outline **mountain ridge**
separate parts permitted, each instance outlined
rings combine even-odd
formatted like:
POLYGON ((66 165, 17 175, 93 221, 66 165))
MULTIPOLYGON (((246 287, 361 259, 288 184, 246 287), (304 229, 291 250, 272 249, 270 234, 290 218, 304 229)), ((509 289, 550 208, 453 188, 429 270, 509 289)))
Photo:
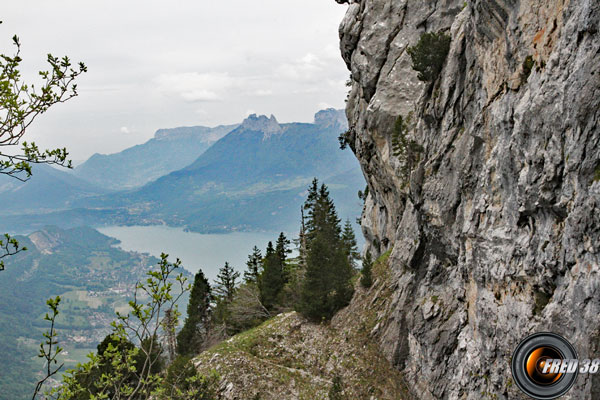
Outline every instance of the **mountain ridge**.
POLYGON ((221 125, 211 128, 202 126, 184 127, 157 130, 153 138, 143 143, 128 148, 120 152, 111 154, 100 154, 96 153, 83 163, 74 169, 73 175, 109 190, 126 190, 141 186, 170 172, 184 167, 194 160, 219 139, 238 126, 234 125, 221 125))
MULTIPOLYGON (((106 192, 96 196, 80 197, 59 210, 49 210, 43 214, 5 216, 0 221, 0 227, 8 231, 22 232, 52 224, 67 227, 82 225, 160 225, 181 226, 192 231, 213 232, 296 229, 300 217, 299 211, 306 189, 315 176, 331 187, 332 194, 342 216, 355 220, 361 208, 356 192, 364 188, 364 181, 357 162, 350 152, 340 150, 337 137, 346 128, 344 112, 340 110, 328 109, 317 112, 314 123, 278 123, 275 117, 251 115, 233 130, 222 137, 188 165, 164 175, 140 187, 114 192, 106 192)), ((181 135, 186 135, 186 128, 178 128, 181 135)), ((160 130, 156 136, 166 137, 160 130)))

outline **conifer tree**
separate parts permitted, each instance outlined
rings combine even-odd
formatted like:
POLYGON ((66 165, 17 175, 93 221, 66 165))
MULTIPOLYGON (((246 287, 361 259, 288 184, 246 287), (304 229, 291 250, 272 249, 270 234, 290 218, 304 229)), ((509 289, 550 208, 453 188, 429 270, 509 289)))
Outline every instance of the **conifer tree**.
POLYGON ((365 288, 369 288, 372 284, 372 267, 373 265, 371 253, 368 249, 362 261, 361 278, 361 285, 365 288))
POLYGON ((301 206, 301 228, 299 234, 298 240, 299 258, 299 266, 304 269, 306 266, 307 248, 306 227, 305 223, 304 206, 301 206))
POLYGON ((177 353, 181 355, 195 355, 200 351, 207 335, 210 315, 211 289, 208 281, 201 270, 196 273, 187 308, 187 316, 185 320, 183 328, 177 336, 177 353))
POLYGON ((307 257, 305 278, 302 287, 301 299, 298 310, 308 317, 317 320, 325 318, 331 318, 336 311, 348 304, 353 292, 350 281, 352 274, 352 269, 350 265, 346 246, 342 237, 342 231, 335 207, 328 190, 324 184, 319 188, 316 178, 309 189, 309 195, 303 207, 309 212, 306 224, 307 257))
POLYGON ((218 297, 229 303, 232 301, 235 293, 236 284, 240 274, 231 267, 227 261, 222 269, 220 269, 217 278, 215 288, 215 292, 218 297))
POLYGON ((358 251, 357 243, 350 219, 347 219, 343 229, 342 238, 346 251, 347 256, 350 264, 352 268, 356 268, 356 262, 360 259, 360 255, 358 251))
POLYGON ((278 296, 285 283, 282 261, 281 260, 278 253, 281 249, 276 250, 273 246, 272 242, 269 242, 267 248, 265 257, 263 261, 263 270, 260 281, 261 302, 269 309, 272 309, 276 304, 278 296))
POLYGON ((258 284, 258 280, 260 273, 261 263, 262 259, 262 255, 260 249, 255 245, 252 250, 252 254, 248 255, 248 260, 246 263, 247 267, 247 271, 244 272, 244 279, 245 283, 258 284))
POLYGON ((282 231, 277 240, 276 244, 275 251, 279 259, 282 266, 284 265, 288 254, 291 253, 291 249, 289 247, 291 242, 286 237, 282 231))
MULTIPOLYGON (((305 221, 305 232, 308 236, 310 232, 314 230, 314 214, 319 195, 318 191, 319 191, 317 178, 314 178, 311 184, 308 189, 308 195, 303 207, 307 212, 307 217, 305 221)), ((306 236, 307 244, 307 251, 308 249, 308 242, 310 238, 306 236)))

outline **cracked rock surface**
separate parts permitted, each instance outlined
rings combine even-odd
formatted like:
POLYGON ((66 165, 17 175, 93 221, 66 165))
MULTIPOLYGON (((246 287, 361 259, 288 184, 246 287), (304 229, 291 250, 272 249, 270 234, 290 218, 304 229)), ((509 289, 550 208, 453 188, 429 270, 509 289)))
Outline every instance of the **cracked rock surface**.
MULTIPOLYGON (((530 333, 549 330, 563 335, 577 348, 580 358, 600 357, 600 3, 596 0, 418 0, 351 0, 340 28, 341 53, 351 73, 352 87, 346 109, 350 127, 349 142, 359 161, 370 188, 361 223, 370 249, 376 256, 391 250, 389 261, 391 289, 385 301, 388 312, 371 333, 385 355, 403 375, 414 398, 426 399, 525 399, 511 380, 510 358, 517 343, 530 333), (445 31, 452 38, 450 50, 440 76, 432 83, 419 82, 406 50, 425 32, 445 31), (402 160, 392 154, 392 130, 397 117, 411 114, 413 123, 407 135, 424 148, 417 165, 412 168, 409 179, 402 177, 402 160)), ((600 399, 600 375, 581 375, 565 399, 600 399)))

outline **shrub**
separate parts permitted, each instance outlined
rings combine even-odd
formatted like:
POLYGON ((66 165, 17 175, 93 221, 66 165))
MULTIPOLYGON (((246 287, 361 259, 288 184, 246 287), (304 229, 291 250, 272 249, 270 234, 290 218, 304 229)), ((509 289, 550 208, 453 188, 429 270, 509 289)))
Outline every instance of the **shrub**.
POLYGON ((401 169, 402 176, 404 177, 405 183, 407 183, 410 177, 410 173, 420 160, 421 154, 424 150, 422 146, 412 139, 408 139, 406 134, 409 129, 411 122, 411 115, 410 113, 405 120, 401 115, 396 120, 392 136, 392 149, 393 155, 397 157, 402 161, 403 165, 401 169))
POLYGON ((523 85, 526 81, 527 83, 528 78, 531 73, 532 70, 535 65, 535 61, 534 61, 532 56, 528 55, 523 62, 522 69, 521 78, 521 82, 523 85))
POLYGON ((166 376, 160 388, 153 393, 155 399, 186 400, 212 400, 216 398, 216 388, 220 377, 216 371, 212 371, 207 375, 203 375, 198 372, 189 356, 178 356, 172 363, 167 370, 166 376))
POLYGON ((328 394, 329 400, 342 400, 344 399, 343 394, 342 381, 341 376, 337 375, 335 376, 334 376, 332 381, 332 385, 328 394))
POLYGON ((423 33, 420 38, 417 44, 408 48, 407 51, 411 58, 413 63, 412 68, 419 72, 418 79, 422 81, 429 82, 435 81, 441 71, 450 47, 451 37, 439 31, 438 33, 423 33))

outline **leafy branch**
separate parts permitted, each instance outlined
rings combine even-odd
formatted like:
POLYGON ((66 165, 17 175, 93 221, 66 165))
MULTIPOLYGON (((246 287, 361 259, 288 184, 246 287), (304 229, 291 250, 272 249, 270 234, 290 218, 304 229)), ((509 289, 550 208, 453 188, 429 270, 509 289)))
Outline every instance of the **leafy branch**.
POLYGON ((4 234, 4 239, 0 239, 0 248, 2 252, 0 255, 0 271, 3 271, 5 267, 3 258, 14 255, 22 251, 28 250, 26 247, 20 247, 19 242, 8 234, 4 234))
MULTIPOLYGON (((12 39, 17 51, 11 56, 0 53, 0 147, 15 146, 19 144, 27 129, 37 117, 45 112, 53 105, 64 102, 78 95, 77 89, 76 78, 88 70, 84 63, 79 63, 75 66, 67 56, 61 58, 48 54, 47 59, 49 70, 39 72, 42 82, 40 87, 22 82, 19 68, 22 61, 21 54, 21 43, 16 34, 12 39)), ((68 154, 66 148, 60 148, 48 150, 40 150, 35 143, 23 142, 20 153, 16 154, 12 152, 0 151, 0 173, 14 177, 22 181, 29 179, 31 175, 31 164, 43 163, 60 165, 71 169, 71 161, 67 160, 68 154)))
POLYGON ((47 304, 52 314, 45 313, 44 321, 50 321, 51 325, 50 330, 42 334, 46 339, 40 346, 38 357, 45 359, 46 369, 46 373, 44 378, 38 381, 33 395, 32 400, 36 399, 46 381, 60 371, 64 365, 64 363, 54 369, 53 366, 58 364, 58 355, 64 350, 58 345, 57 334, 55 327, 56 319, 59 313, 58 309, 61 299, 59 295, 56 298, 47 300, 47 304))
POLYGON ((89 354, 89 361, 73 370, 69 370, 63 378, 64 384, 50 393, 58 399, 67 400, 83 398, 106 399, 147 399, 152 398, 154 391, 158 390, 165 379, 160 373, 160 357, 163 351, 160 343, 161 331, 168 335, 164 318, 168 314, 172 324, 177 325, 178 312, 176 304, 184 293, 191 289, 182 273, 172 276, 181 263, 179 259, 174 263, 168 263, 167 255, 163 253, 157 269, 148 271, 146 280, 137 284, 133 300, 129 302, 131 310, 128 314, 117 313, 117 320, 111 324, 113 332, 103 354, 89 354), (139 342, 139 347, 132 345, 139 342), (173 285, 177 285, 176 292, 173 285))

